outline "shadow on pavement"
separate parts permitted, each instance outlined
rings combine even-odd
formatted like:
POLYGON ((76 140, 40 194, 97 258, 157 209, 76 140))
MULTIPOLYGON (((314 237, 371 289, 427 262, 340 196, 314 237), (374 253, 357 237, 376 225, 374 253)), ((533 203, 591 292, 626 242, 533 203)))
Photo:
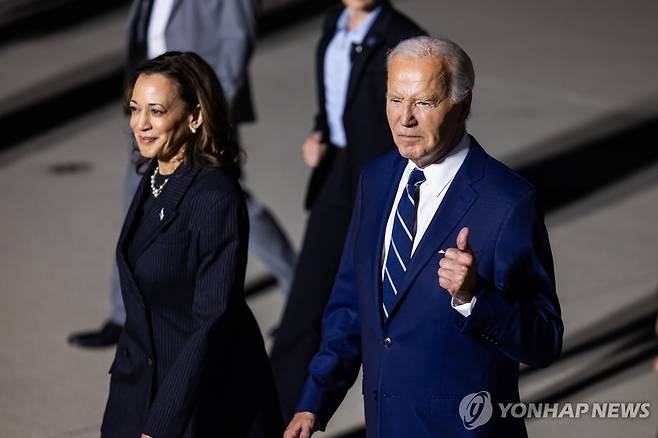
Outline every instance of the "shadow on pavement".
POLYGON ((30 38, 37 38, 84 22, 103 14, 129 5, 131 0, 52 0, 48 1, 24 0, 22 1, 6 2, 0 16, 0 45, 6 45, 18 40, 30 38))
MULTIPOLYGON (((73 83, 69 87, 54 94, 38 90, 50 87, 39 84, 35 90, 30 90, 30 94, 43 94, 43 98, 38 100, 26 98, 23 103, 12 105, 12 110, 0 114, 0 131, 6 133, 0 146, 0 153, 46 131, 117 99, 122 96, 125 78, 122 60, 111 59, 106 62, 110 65, 103 72, 91 78, 84 72, 71 72, 66 75, 67 81, 73 83), (14 129, 18 126, 30 126, 30 129, 14 129)), ((335 0, 317 0, 312 2, 291 0, 288 4, 268 11, 260 17, 259 28, 259 37, 266 37, 322 13, 339 1, 335 0)), ((105 0, 96 5, 80 7, 80 11, 67 18, 72 20, 76 17, 81 19, 108 11, 110 7, 105 0)), ((44 20, 44 26, 54 20, 50 26, 55 27, 60 13, 57 9, 42 17, 38 14, 30 19, 30 32, 34 29, 39 29, 39 23, 44 20)), ((21 33, 16 29, 11 30, 14 25, 22 29, 27 25, 18 23, 0 28, 0 41, 7 31, 18 37, 21 33)), ((66 11, 79 3, 94 4, 97 2, 82 2, 69 0, 63 2, 62 10, 66 11)), ((122 5, 127 2, 121 0, 116 3, 122 5)), ((67 27, 60 22, 59 27, 67 27)), ((15 96, 13 100, 21 100, 15 96)), ((70 25, 75 23, 65 22, 70 25)))
POLYGON ((658 159, 658 148, 652 146, 655 141, 655 134, 658 129, 658 117, 655 116, 647 120, 637 121, 613 133, 600 137, 596 128, 589 127, 592 138, 580 144, 574 145, 561 152, 535 163, 527 164, 517 169, 519 173, 535 185, 546 212, 551 212, 579 200, 655 163, 658 159))

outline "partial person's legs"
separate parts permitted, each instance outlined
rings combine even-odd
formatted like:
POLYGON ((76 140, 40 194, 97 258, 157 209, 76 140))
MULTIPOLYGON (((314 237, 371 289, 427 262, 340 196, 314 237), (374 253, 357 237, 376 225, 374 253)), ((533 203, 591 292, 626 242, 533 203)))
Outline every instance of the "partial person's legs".
MULTIPOLYGON (((247 206, 250 225, 249 236, 249 251, 256 255, 263 263, 268 270, 276 279, 278 284, 284 295, 288 295, 293 276, 296 259, 296 254, 289 241, 288 237, 270 211, 260 202, 255 198, 245 186, 243 173, 240 179, 247 206)), ((236 126, 230 135, 238 145, 241 145, 239 131, 236 126)))
POLYGON ((309 363, 319 348, 321 340, 321 324, 323 312, 332 290, 338 268, 351 215, 351 204, 345 188, 346 163, 344 154, 335 159, 326 181, 310 211, 302 247, 298 260, 290 293, 271 353, 271 360, 285 423, 291 419, 305 382, 309 363))
MULTIPOLYGON (((121 294, 121 290, 119 276, 116 261, 114 261, 110 286, 110 296, 111 312, 109 318, 99 330, 80 332, 70 335, 68 339, 69 343, 82 347, 104 347, 113 345, 117 343, 125 320, 125 310, 121 294)), ((135 192, 140 181, 141 177, 135 170, 135 166, 131 159, 124 179, 123 190, 123 209, 124 215, 127 212, 135 192)))
POLYGON ((268 209, 262 204, 247 190, 243 188, 245 194, 250 224, 249 243, 249 248, 263 263, 274 276, 284 294, 288 295, 293 274, 296 255, 285 233, 268 209))
POLYGON ((321 325, 322 315, 332 289, 349 223, 349 213, 343 208, 319 203, 314 206, 310 215, 291 290, 271 353, 271 360, 285 423, 291 419, 306 379, 308 366, 313 356, 318 350, 321 339, 321 325))

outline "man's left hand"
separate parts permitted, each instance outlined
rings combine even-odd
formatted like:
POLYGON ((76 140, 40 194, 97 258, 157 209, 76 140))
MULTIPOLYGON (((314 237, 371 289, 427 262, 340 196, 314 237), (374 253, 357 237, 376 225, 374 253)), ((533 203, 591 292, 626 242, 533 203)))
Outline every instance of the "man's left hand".
POLYGON ((445 289, 460 302, 467 303, 471 301, 477 281, 477 267, 475 259, 468 245, 468 239, 469 229, 465 227, 460 230, 456 240, 457 248, 450 248, 445 251, 445 256, 440 260, 438 272, 440 286, 445 289))

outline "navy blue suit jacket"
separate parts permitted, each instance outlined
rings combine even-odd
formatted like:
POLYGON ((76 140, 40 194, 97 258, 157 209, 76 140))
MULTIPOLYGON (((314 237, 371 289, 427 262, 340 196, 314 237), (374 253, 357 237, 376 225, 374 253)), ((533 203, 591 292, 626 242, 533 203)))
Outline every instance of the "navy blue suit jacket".
POLYGON ((147 212, 139 226, 144 227, 147 238, 136 241, 138 255, 133 267, 127 262, 126 249, 137 215, 145 197, 150 195, 149 178, 157 163, 151 162, 139 186, 127 215, 117 248, 117 260, 127 317, 111 370, 110 392, 101 430, 104 438, 140 437, 142 433, 158 438, 224 436, 280 437, 281 419, 271 371, 259 328, 244 299, 243 288, 247 256, 248 220, 242 192, 236 180, 220 169, 193 167, 181 164, 166 185, 153 210, 147 212))
POLYGON ((509 437, 526 436, 524 421, 500 418, 495 411, 495 404, 518 401, 518 371, 520 362, 533 366, 545 366, 554 361, 561 351, 563 328, 555 287, 552 258, 548 237, 533 189, 527 182, 490 156, 471 138, 471 148, 413 256, 400 292, 401 296, 386 322, 382 318, 381 287, 382 249, 386 224, 400 178, 407 161, 394 151, 375 161, 365 169, 361 177, 349 232, 332 294, 324 315, 322 346, 309 367, 309 376, 298 410, 318 413, 321 426, 327 422, 358 375, 362 363, 367 437, 509 437), (443 250, 456 246, 457 233, 465 226, 470 228, 469 243, 478 265, 477 301, 470 316, 465 318, 450 306, 450 294, 439 286, 437 271, 443 250), (494 408, 493 417, 485 425, 467 431, 459 412, 459 404, 464 396, 481 391, 489 392, 494 408))

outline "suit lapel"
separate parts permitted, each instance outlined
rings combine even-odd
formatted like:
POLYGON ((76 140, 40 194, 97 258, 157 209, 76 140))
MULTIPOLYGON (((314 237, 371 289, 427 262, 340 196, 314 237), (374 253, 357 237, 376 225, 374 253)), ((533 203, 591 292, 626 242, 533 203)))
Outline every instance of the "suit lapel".
POLYGON ((343 9, 338 10, 333 12, 331 17, 327 19, 323 31, 318 47, 318 54, 317 63, 318 63, 316 71, 320 73, 323 77, 324 67, 324 59, 326 50, 336 31, 336 27, 338 19, 343 9))
POLYGON ((400 288, 398 299, 389 314, 388 322, 392 319, 396 310, 408 292, 412 283, 433 254, 444 246, 449 247, 454 246, 454 242, 448 246, 447 239, 453 232, 477 198, 477 192, 472 188, 472 184, 481 177, 485 153, 471 136, 471 148, 464 162, 456 175, 438 209, 424 234, 411 259, 410 264, 400 288))
POLYGON ((174 174, 169 180, 163 192, 161 201, 151 214, 151 219, 143 224, 152 228, 147 231, 147 237, 141 241, 137 251, 140 255, 150 246, 153 241, 162 230, 175 219, 178 214, 177 207, 181 200, 200 168, 189 168, 183 162, 176 170, 174 174))
MULTIPOLYGON (((132 200, 124 221, 117 246, 116 256, 118 268, 123 282, 123 276, 131 287, 127 287, 122 286, 122 289, 131 290, 139 290, 134 277, 133 272, 127 260, 125 252, 125 242, 134 222, 139 205, 142 203, 146 188, 148 177, 142 176, 132 200)), ((146 168, 144 175, 150 175, 153 171, 158 161, 152 160, 146 168)), ((139 302, 143 304, 141 296, 138 297, 139 302)))
MULTIPOLYGON (((178 214, 177 208, 185 193, 201 168, 200 167, 190 168, 184 163, 178 167, 161 194, 162 198, 158 206, 147 218, 140 226, 151 227, 147 231, 147 236, 140 242, 137 250, 140 255, 147 249, 160 232, 164 228, 174 220, 178 214)), ((129 275, 129 279, 137 289, 136 283, 132 270, 127 262, 125 251, 126 240, 134 224, 139 205, 143 204, 144 196, 147 196, 146 185, 157 164, 157 160, 151 160, 141 180, 126 217, 120 236, 117 253, 117 262, 129 275)))
POLYGON ((136 1, 131 4, 129 9, 127 21, 128 25, 127 27, 128 31, 128 42, 133 41, 136 35, 138 30, 136 29, 139 11, 140 11, 141 3, 140 1, 136 1))
POLYGON ((387 28, 391 12, 391 9, 387 2, 383 2, 381 11, 376 18, 361 44, 357 46, 352 58, 352 63, 345 106, 346 108, 350 105, 350 101, 355 95, 366 68, 371 58, 378 50, 385 40, 385 32, 387 28))
POLYGON ((132 3, 129 11, 127 31, 128 35, 127 60, 128 62, 126 75, 130 76, 143 61, 146 57, 147 31, 151 8, 153 0, 137 0, 132 3))
POLYGON ((145 175, 151 175, 157 164, 157 160, 153 160, 149 162, 139 183, 130 205, 120 234, 118 246, 120 255, 123 255, 123 249, 127 236, 133 225, 138 208, 142 202, 146 188, 146 186, 148 179, 145 175))
MULTIPOLYGON (((324 25, 323 31, 316 54, 316 89, 319 106, 321 114, 324 114, 326 103, 324 91, 325 87, 324 60, 325 60, 327 48, 335 33, 338 19, 342 11, 342 7, 329 13, 329 15, 324 25)), ((319 126, 318 128, 325 130, 326 126, 319 126)), ((323 141, 327 142, 329 138, 323 138, 323 141)))

